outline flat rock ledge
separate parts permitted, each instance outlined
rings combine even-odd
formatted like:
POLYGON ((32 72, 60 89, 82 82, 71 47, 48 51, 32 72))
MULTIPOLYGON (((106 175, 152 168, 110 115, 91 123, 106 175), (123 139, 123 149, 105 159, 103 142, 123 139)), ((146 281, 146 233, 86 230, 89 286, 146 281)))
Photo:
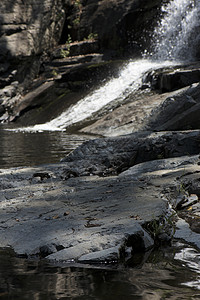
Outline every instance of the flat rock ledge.
MULTIPOLYGON (((58 164, 30 168, 0 169, 0 176, 0 212, 0 241, 1 247, 12 247, 18 255, 28 257, 36 256, 54 261, 88 263, 117 262, 126 260, 135 253, 152 249, 155 245, 157 238, 164 242, 172 238, 175 227, 173 218, 174 214, 174 209, 186 216, 196 220, 196 229, 199 225, 200 206, 199 202, 200 188, 199 184, 200 162, 199 155, 188 155, 180 157, 156 159, 150 161, 139 163, 130 167, 118 174, 105 177, 93 174, 87 175, 73 173, 72 162, 65 162, 58 164), (63 176, 67 171, 69 176, 63 176)), ((191 231, 191 224, 187 223, 187 218, 179 217, 175 236, 186 239, 200 249, 200 241, 198 231, 191 231)), ((79 166, 84 165, 84 158, 79 158, 79 166)), ((85 145, 79 147, 83 154, 85 145)), ((74 163, 76 162, 75 156, 72 152, 74 163)), ((92 151, 96 156, 97 149, 92 151)))

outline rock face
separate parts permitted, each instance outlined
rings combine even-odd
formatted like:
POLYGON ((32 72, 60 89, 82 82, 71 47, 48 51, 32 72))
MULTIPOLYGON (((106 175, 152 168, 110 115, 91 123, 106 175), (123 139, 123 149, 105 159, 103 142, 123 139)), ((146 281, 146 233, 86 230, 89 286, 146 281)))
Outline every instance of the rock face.
MULTIPOLYGON (((74 1, 66 0, 39 0, 35 1, 31 0, 24 2, 20 0, 15 1, 11 0, 7 1, 3 0, 1 5, 0 26, 0 113, 1 121, 13 121, 21 112, 19 108, 26 97, 28 91, 36 89, 40 85, 42 85, 47 78, 45 74, 49 72, 48 77, 54 79, 59 75, 63 74, 69 66, 82 63, 93 62, 98 63, 103 60, 113 59, 113 57, 136 57, 141 56, 141 52, 150 44, 149 35, 156 23, 160 11, 161 1, 159 0, 152 1, 126 0, 99 1, 95 0, 87 1, 78 0, 74 1), (71 65, 68 56, 77 56, 71 59, 71 65), (63 45, 58 47, 58 43, 63 43, 63 45), (80 42, 70 43, 76 40, 80 42), (81 54, 82 58, 77 58, 81 54)), ((164 74, 156 80, 157 86, 162 85, 163 91, 169 91, 172 84, 170 77, 164 74)), ((178 74, 176 81, 179 81, 179 87, 186 85, 186 80, 189 85, 190 70, 188 73, 178 74)), ((30 106, 26 105, 26 110, 33 109, 32 102, 30 106)), ((199 78, 198 70, 195 78, 199 78)), ((104 77, 108 74, 105 72, 104 77)), ((25 107, 23 102, 22 107, 25 107)), ((63 100, 62 103, 67 101, 63 100)))
POLYGON ((14 57, 23 57, 40 54, 44 51, 52 48, 58 43, 63 24, 65 14, 64 13, 62 2, 61 0, 51 1, 53 0, 35 1, 30 0, 25 2, 18 0, 16 1, 10 0, 8 1, 2 1, 1 6, 1 22, 0 55, 0 59, 5 61, 9 56, 14 57))
POLYGON ((33 79, 38 75, 41 63, 41 55, 49 51, 56 46, 60 38, 65 17, 65 12, 63 8, 63 2, 60 0, 26 1, 26 3, 20 0, 15 1, 11 0, 7 1, 2 0, 1 4, 0 27, 0 89, 5 88, 1 92, 1 108, 2 112, 8 111, 7 112, 4 119, 9 116, 9 109, 19 102, 23 91, 28 88, 33 79))
POLYGON ((83 2, 82 11, 78 33, 81 39, 91 33, 97 33, 102 47, 106 49, 114 50, 118 49, 118 54, 126 52, 132 57, 139 54, 140 55, 142 50, 141 43, 144 45, 145 41, 140 37, 145 35, 146 39, 145 31, 151 31, 156 23, 158 12, 161 2, 160 0, 151 1, 125 0, 99 1, 94 0, 83 2))
POLYGON ((1 5, 0 28, 0 51, 1 73, 4 77, 1 77, 1 87, 3 87, 12 81, 18 81, 19 83, 23 81, 27 75, 31 76, 30 68, 31 64, 35 62, 37 66, 31 68, 33 73, 32 76, 38 74, 38 70, 34 70, 40 67, 35 56, 41 55, 44 51, 48 51, 57 45, 62 31, 65 14, 61 0, 27 1, 26 2, 9 0, 10 1, 2 1, 1 5), (21 68, 19 68, 19 62, 20 60, 21 68), (8 75, 9 72, 10 78, 8 75))

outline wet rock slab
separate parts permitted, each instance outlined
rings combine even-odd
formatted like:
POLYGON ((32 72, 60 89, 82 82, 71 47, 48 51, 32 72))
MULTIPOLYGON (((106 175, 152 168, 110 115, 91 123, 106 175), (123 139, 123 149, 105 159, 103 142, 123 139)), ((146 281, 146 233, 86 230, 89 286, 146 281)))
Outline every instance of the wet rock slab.
MULTIPOLYGON (((140 224, 161 215, 166 208, 166 203, 158 195, 158 191, 153 187, 146 187, 146 183, 142 182, 138 184, 137 180, 129 179, 125 177, 120 177, 101 178, 96 176, 76 178, 71 178, 66 181, 62 181, 54 178, 55 174, 51 178, 43 179, 31 176, 39 170, 26 168, 9 171, 1 171, 1 221, 0 234, 1 246, 6 246, 11 245, 18 254, 25 255, 37 255, 59 260, 84 259, 84 255, 94 252, 97 258, 102 257, 105 259, 112 254, 112 259, 119 259, 119 248, 128 240, 135 235, 142 241, 142 246, 143 250, 150 249, 153 245, 153 241, 147 233, 145 233, 140 224)), ((50 170, 55 173, 55 169, 51 165, 50 170)), ((85 260, 89 260, 86 255, 85 260)))
MULTIPOLYGON (((154 246, 154 241, 142 226, 168 213, 168 203, 174 204, 181 193, 179 188, 181 179, 189 182, 189 175, 200 173, 199 156, 186 157, 156 160, 135 165, 117 176, 101 177, 93 175, 89 176, 70 177, 66 180, 62 180, 62 173, 67 163, 34 168, 24 168, 1 170, 0 177, 1 190, 0 195, 1 200, 0 207, 0 241, 2 247, 11 246, 18 255, 45 257, 52 260, 65 261, 94 262, 117 261, 122 257, 138 251, 146 251, 154 246)), ((192 242, 199 238, 198 233, 192 242)))

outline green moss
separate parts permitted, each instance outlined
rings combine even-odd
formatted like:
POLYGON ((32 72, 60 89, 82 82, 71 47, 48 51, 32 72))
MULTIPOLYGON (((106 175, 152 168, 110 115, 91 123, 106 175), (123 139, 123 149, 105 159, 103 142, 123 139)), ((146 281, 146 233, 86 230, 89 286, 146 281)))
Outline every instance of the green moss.
POLYGON ((112 61, 108 61, 106 62, 102 62, 94 64, 92 64, 88 66, 87 65, 87 69, 97 68, 103 66, 109 65, 111 62, 112 61))

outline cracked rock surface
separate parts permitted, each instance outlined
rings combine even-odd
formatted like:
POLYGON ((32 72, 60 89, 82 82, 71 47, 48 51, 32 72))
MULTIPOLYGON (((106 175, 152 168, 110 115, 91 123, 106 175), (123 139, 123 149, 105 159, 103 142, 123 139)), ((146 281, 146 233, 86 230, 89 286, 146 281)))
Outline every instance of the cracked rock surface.
MULTIPOLYGON (((196 199, 195 203, 190 203, 197 206, 199 202, 199 195, 198 176, 200 171, 199 156, 195 155, 153 160, 136 164, 128 167, 124 161, 125 170, 117 174, 105 177, 97 174, 84 175, 85 159, 77 156, 79 168, 83 173, 77 175, 69 170, 72 168, 70 154, 65 162, 54 165, 47 165, 42 167, 9 169, 0 171, 1 200, 0 207, 0 241, 2 247, 11 246, 17 254, 25 256, 37 256, 59 261, 97 262, 104 261, 118 261, 123 256, 140 251, 146 251, 154 246, 154 241, 149 233, 144 229, 146 224, 159 219, 169 213, 169 205, 176 209, 178 201, 180 210, 182 202, 191 201, 191 197, 196 199), (71 175, 64 178, 62 174, 66 174, 66 168, 71 175), (192 185, 191 178, 196 173, 196 178, 192 185)), ((179 221, 176 236, 184 237, 184 230, 192 232, 190 227, 184 225, 183 221, 179 221)), ((89 164, 93 165, 93 160, 99 148, 95 146, 90 154, 91 160, 87 162, 87 169, 89 164)), ((191 242, 199 247, 199 236, 197 232, 192 235, 191 242)), ((73 158, 73 166, 76 166, 76 158, 77 152, 71 154, 73 158)), ((84 153, 86 145, 82 145, 76 150, 84 153)), ((197 212, 198 207, 194 208, 191 217, 197 212)), ((118 159, 124 157, 124 151, 121 157, 120 151, 118 159)), ((125 138, 132 140, 132 135, 125 138)), ((188 241, 191 235, 187 234, 188 241)), ((106 142, 112 143, 112 139, 106 142)), ((99 152, 99 160, 101 156, 99 152)))

